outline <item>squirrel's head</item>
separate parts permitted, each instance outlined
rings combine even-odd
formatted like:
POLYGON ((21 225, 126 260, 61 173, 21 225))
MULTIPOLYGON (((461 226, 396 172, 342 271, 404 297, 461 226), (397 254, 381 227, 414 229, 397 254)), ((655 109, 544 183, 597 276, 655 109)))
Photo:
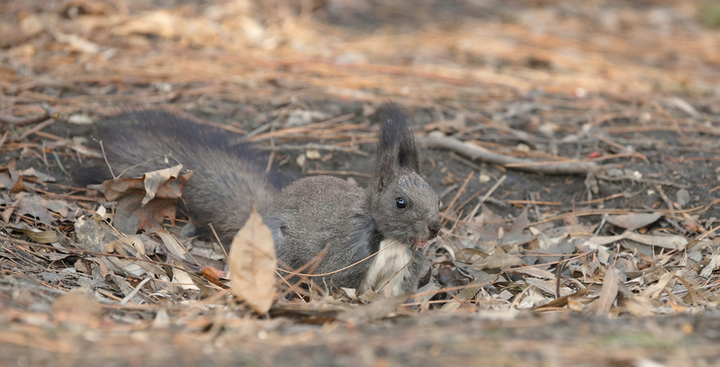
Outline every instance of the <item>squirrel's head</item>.
POLYGON ((389 105, 384 108, 380 131, 376 164, 372 186, 369 189, 370 212, 379 230, 385 238, 392 239, 411 246, 424 246, 427 241, 436 237, 441 227, 439 215, 439 200, 436 193, 420 176, 420 164, 419 149, 405 117, 395 106, 389 105))

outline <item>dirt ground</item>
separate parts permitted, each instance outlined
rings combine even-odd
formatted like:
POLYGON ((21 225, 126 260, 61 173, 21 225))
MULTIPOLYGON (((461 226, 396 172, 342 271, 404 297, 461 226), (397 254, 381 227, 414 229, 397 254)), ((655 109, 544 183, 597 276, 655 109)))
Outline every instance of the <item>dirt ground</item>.
POLYGON ((310 0, 305 1, 49 0, 0 3, 0 364, 10 366, 102 365, 106 366, 223 365, 368 366, 440 365, 505 366, 720 366, 719 256, 720 176, 720 6, 712 1, 434 1, 310 0), (287 179, 326 173, 367 186, 373 170, 379 105, 394 101, 410 118, 422 149, 422 169, 426 180, 441 197, 441 210, 447 219, 441 237, 428 248, 428 273, 417 292, 400 305, 381 295, 373 302, 350 301, 346 295, 310 293, 296 298, 284 283, 277 286, 282 293, 268 313, 259 315, 227 295, 226 262, 218 247, 199 239, 188 240, 183 210, 170 230, 186 247, 182 255, 145 227, 147 256, 132 250, 86 245, 89 235, 82 222, 108 226, 101 213, 115 208, 101 193, 78 186, 73 179, 84 167, 105 166, 95 132, 95 121, 131 109, 166 109, 192 116, 200 123, 256 145, 287 179))

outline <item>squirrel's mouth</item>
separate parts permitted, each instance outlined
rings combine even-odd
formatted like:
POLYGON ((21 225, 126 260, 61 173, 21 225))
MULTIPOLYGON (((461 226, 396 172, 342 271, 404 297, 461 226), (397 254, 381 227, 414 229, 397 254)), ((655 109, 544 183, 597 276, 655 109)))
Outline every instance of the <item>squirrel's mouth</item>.
POLYGON ((414 242, 415 246, 418 247, 422 248, 426 245, 428 241, 427 240, 417 239, 414 242))

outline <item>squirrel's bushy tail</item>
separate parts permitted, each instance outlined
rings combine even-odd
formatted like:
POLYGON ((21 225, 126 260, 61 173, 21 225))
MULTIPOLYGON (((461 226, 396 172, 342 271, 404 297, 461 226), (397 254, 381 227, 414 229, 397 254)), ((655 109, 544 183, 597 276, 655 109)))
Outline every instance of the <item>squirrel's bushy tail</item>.
MULTIPOLYGON (((143 173, 180 164, 193 171, 193 175, 183 190, 183 199, 199 230, 206 231, 211 222, 225 246, 229 246, 234 235, 243 225, 250 213, 253 205, 257 204, 261 215, 268 208, 275 194, 282 186, 282 179, 275 173, 265 173, 267 160, 244 143, 233 144, 225 133, 170 112, 149 110, 130 112, 101 121, 98 125, 98 140, 102 141, 107 158, 116 175, 129 167, 138 166, 129 170, 123 177, 139 176, 143 173)), ((106 167, 107 176, 102 179, 111 178, 106 167)))

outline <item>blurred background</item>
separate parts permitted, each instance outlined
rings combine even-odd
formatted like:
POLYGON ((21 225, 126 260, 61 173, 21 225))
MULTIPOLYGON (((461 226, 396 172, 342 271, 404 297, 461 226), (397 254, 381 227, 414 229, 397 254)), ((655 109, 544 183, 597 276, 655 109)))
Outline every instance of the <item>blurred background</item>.
POLYGON ((0 5, 0 80, 4 93, 0 107, 6 112, 23 113, 22 100, 61 98, 63 107, 102 110, 114 104, 182 103, 226 115, 244 112, 214 102, 227 101, 246 103, 284 99, 294 95, 361 101, 383 101, 390 98, 406 105, 430 106, 434 103, 480 111, 492 119, 493 106, 528 95, 561 94, 577 100, 600 94, 625 101, 643 100, 656 93, 690 97, 697 106, 716 111, 720 57, 720 2, 711 0, 689 1, 653 0, 623 1, 507 1, 294 0, 279 1, 71 0, 25 1, 4 1, 0 5))

